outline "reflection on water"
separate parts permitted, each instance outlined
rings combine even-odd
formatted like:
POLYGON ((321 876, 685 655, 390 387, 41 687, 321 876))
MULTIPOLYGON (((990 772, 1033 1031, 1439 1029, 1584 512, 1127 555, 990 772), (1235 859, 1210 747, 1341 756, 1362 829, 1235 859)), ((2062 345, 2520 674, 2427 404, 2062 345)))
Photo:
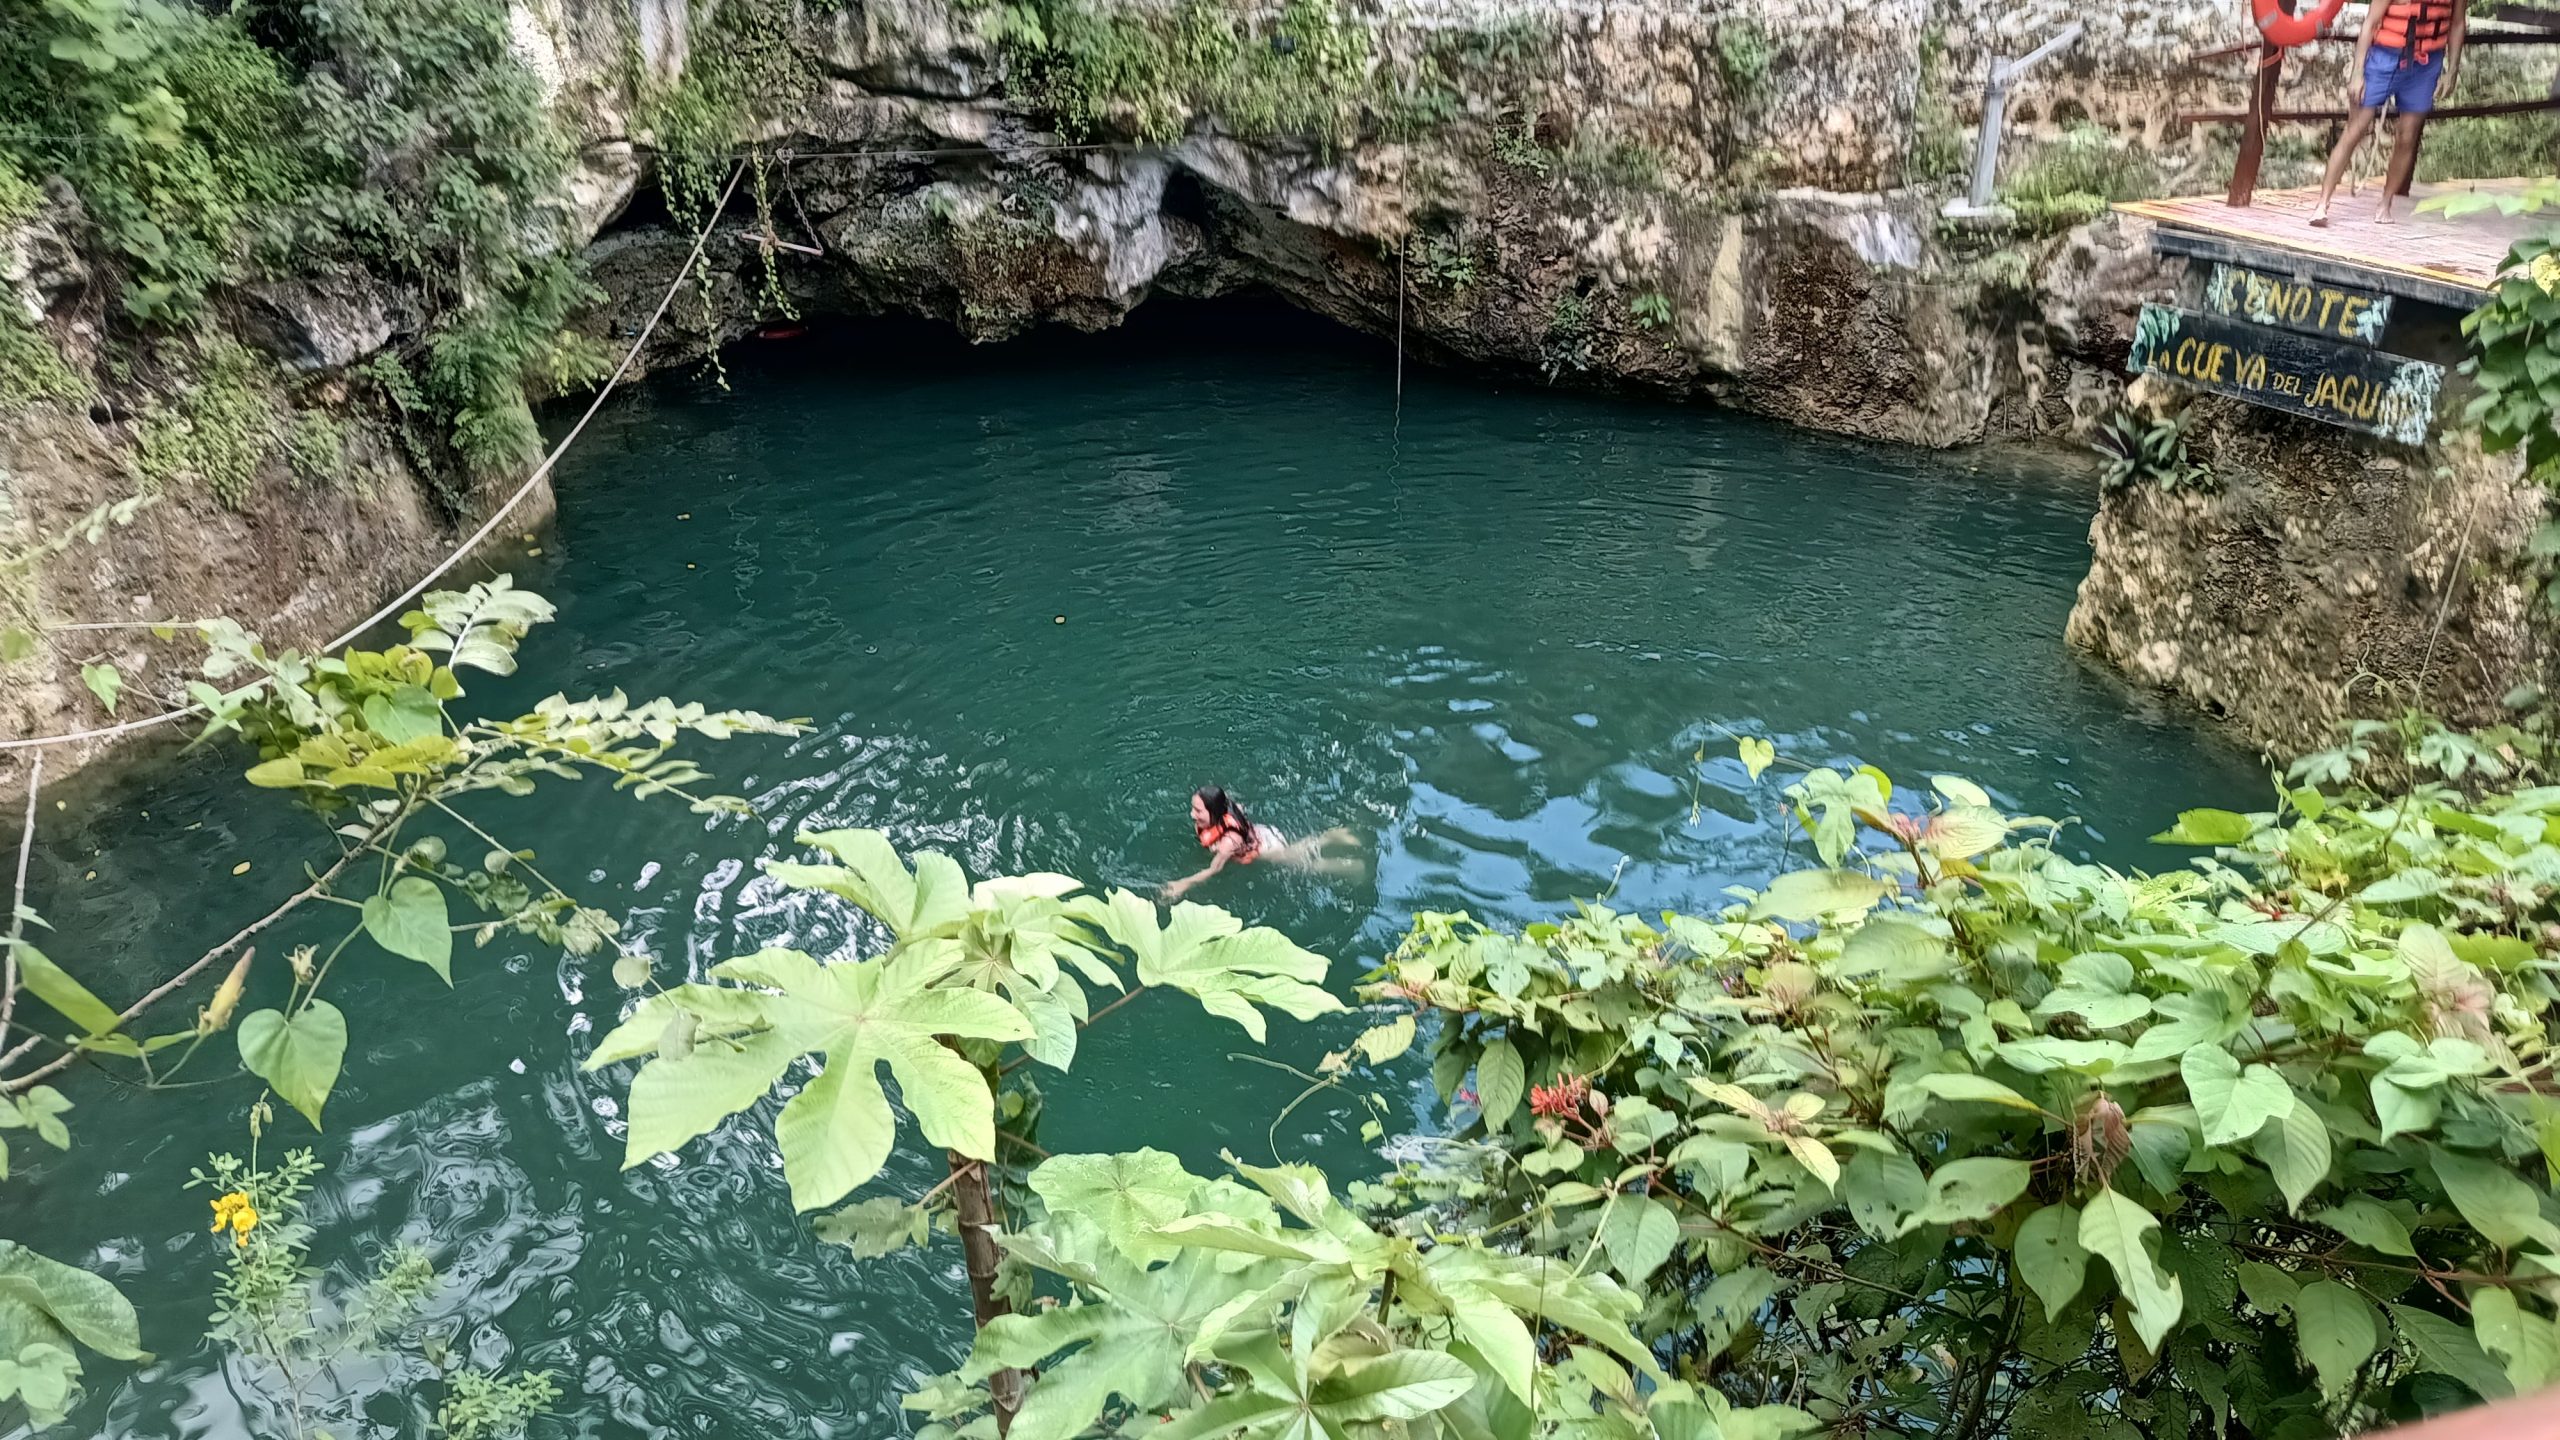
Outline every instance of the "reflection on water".
MULTIPOLYGON (((562 603, 515 680, 474 690, 490 706, 617 687, 815 718, 807 737, 732 741, 702 758, 758 814, 714 820, 572 784, 476 812, 622 921, 667 977, 772 942, 838 955, 870 941, 841 909, 759 875, 803 830, 865 824, 959 856, 974 873, 1042 868, 1150 888, 1196 865, 1183 797, 1210 780, 1289 833, 1349 825, 1375 860, 1356 882, 1255 869, 1218 876, 1200 894, 1337 957, 1346 983, 1422 910, 1461 907, 1519 922, 1600 894, 1627 909, 1715 905, 1724 886, 1788 864, 1773 787, 1748 783, 1730 737, 1765 734, 1791 762, 1872 761, 1903 777, 1962 770, 2017 808, 2085 819, 2081 843, 2126 864, 2181 805, 2249 800, 2252 769, 2076 667, 2057 639, 2085 558, 2086 488, 1927 455, 1847 445, 1717 415, 1412 376, 1394 428, 1384 359, 1247 312, 1149 316, 1138 334, 978 350, 887 328, 733 360, 734 392, 677 377, 617 401, 563 469, 561 529, 518 574, 562 603)), ((369 954, 338 996, 356 1035, 320 1150, 319 1260, 348 1277, 400 1240, 428 1247, 448 1281, 434 1314, 470 1360, 553 1368, 582 1436, 869 1436, 907 1433, 899 1389, 954 1360, 967 1320, 954 1250, 852 1265, 791 1216, 766 1118, 730 1126, 674 1159, 620 1172, 623 1073, 581 1074, 577 1061, 620 1010, 606 957, 571 961, 510 941, 458 957, 450 993, 417 966, 369 954)), ((157 1437, 272 1434, 260 1388, 196 1343, 220 1256, 182 1179, 207 1149, 241 1142, 242 1084, 127 1098, 93 1078, 75 1089, 85 1145, 10 1185, 13 1227, 49 1252, 98 1262, 143 1303, 150 1366, 92 1368, 98 1391, 62 1433, 157 1437), (140 1133, 118 1148, 99 1143, 109 1112, 140 1133)), ((120 993, 263 910, 313 850, 307 822, 204 757, 48 818, 33 898, 67 936, 58 953, 120 993)), ((1352 1108, 1309 1103, 1268 1131, 1299 1082, 1242 1058, 1242 1033, 1153 996, 1092 1032, 1043 1132, 1054 1148, 1158 1144, 1205 1168, 1222 1148, 1363 1164, 1352 1108)), ((379 1434, 424 1434, 414 1358, 341 1373, 379 1434)), ((1364 1022, 1275 1027, 1269 1054, 1303 1066, 1364 1022)), ((1404 1064, 1372 1081, 1425 1118, 1426 1085, 1404 1064)), ((937 1166, 911 1149, 882 1183, 920 1194, 937 1166)), ((315 915, 269 950, 330 933, 315 915)))

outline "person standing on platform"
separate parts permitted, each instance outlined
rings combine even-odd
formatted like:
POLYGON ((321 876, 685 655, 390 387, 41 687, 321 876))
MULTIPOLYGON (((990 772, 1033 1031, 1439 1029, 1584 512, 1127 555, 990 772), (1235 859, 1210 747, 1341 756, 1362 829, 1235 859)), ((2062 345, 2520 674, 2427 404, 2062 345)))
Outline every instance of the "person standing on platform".
POLYGON ((2393 207, 2411 179, 2423 129, 2439 95, 2452 91, 2459 69, 2468 12, 2463 0, 2372 0, 2351 65, 2353 111, 2329 159, 2312 226, 2329 224, 2332 199, 2356 148, 2369 136, 2386 101, 2393 104, 2397 118, 2392 156, 2376 222, 2395 223, 2393 207))

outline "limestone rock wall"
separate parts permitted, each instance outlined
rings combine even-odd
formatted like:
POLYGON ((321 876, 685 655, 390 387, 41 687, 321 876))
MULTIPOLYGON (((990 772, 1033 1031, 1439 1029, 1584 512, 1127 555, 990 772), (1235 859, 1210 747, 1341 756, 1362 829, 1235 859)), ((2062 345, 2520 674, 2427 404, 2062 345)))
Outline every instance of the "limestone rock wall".
POLYGON ((2458 724, 2486 724, 2507 715, 2501 698, 2517 685, 2549 686, 2556 652, 2523 551, 2545 508, 2540 490, 2522 484, 2512 456, 2484 456, 2464 440, 2420 452, 2377 450, 2306 422, 2282 421, 2219 399, 2201 402, 2191 420, 2191 450, 2215 470, 2218 494, 2131 488, 2107 498, 2092 529, 2093 562, 2068 625, 2069 640, 2137 681, 2175 693, 2282 755, 2337 743, 2337 721, 2424 708, 2458 724))

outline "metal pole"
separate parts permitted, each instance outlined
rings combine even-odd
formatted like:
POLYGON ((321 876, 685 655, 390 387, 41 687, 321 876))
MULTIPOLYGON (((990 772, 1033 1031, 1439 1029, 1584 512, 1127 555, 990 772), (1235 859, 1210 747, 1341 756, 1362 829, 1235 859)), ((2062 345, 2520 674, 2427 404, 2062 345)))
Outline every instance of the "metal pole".
POLYGON ((1977 211, 1989 209, 1994 199, 1994 185, 2009 83, 2007 66, 1995 64, 1986 86, 1980 129, 1968 200, 1969 207, 1977 211))
POLYGON ((2078 39, 2084 30, 2081 22, 2071 22, 2019 60, 1993 63, 1987 81, 1967 208, 1979 214, 1993 205, 1997 164, 2009 91, 2028 70, 2078 39))

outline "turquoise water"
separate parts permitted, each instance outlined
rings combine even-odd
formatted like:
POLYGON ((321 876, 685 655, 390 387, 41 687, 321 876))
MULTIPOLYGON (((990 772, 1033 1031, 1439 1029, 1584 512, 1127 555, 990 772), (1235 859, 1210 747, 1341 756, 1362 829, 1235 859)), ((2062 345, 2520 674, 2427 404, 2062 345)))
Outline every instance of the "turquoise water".
MULTIPOLYGON (((1967 772, 2016 808, 2084 819, 2075 842, 2116 863, 2156 862, 2141 839, 2186 805, 2253 801, 2255 767, 2078 665, 2058 640, 2086 554, 2089 483, 2007 463, 1852 445, 1735 418, 1410 371, 1397 424, 1387 355, 1256 310, 1146 313, 1133 332, 973 351, 929 332, 881 328, 749 348, 730 359, 733 389, 662 377, 612 404, 561 473, 562 520, 515 569, 562 609, 526 646, 524 677, 474 688, 491 708, 616 687, 815 718, 811 735, 706 747, 701 758, 757 815, 711 821, 579 784, 473 812, 624 923, 667 973, 781 940, 824 952, 846 943, 844 915, 757 875, 802 829, 865 824, 959 855, 974 873, 1047 868, 1142 887, 1195 867, 1183 797, 1212 780, 1283 831, 1351 826, 1373 863, 1356 879, 1230 871, 1198 894, 1334 956, 1346 984, 1424 908, 1528 920, 1605 893, 1619 907, 1713 906, 1724 886, 1783 866, 1773 789, 1748 786, 1727 733, 1768 735, 1791 760, 1967 772)), ((432 1314, 468 1358, 554 1369, 569 1393, 543 1434, 757 1437, 906 1434, 896 1393, 954 1359, 967 1319, 955 1249, 854 1265, 791 1217, 765 1121, 731 1126, 675 1163, 619 1173, 621 1074, 581 1075, 576 1063, 620 1007, 603 957, 578 962, 510 941, 458 957, 450 993, 417 966, 371 954, 336 993, 355 1034, 325 1135, 281 1123, 331 1166, 313 1205, 322 1261, 348 1272, 393 1240, 427 1245, 447 1281, 432 1314)), ((8 1182, 12 1233, 113 1274, 142 1305, 152 1365, 107 1368, 63 1435, 224 1436, 270 1433, 265 1391, 196 1342, 219 1261, 202 1194, 177 1188, 208 1150, 239 1145, 251 1082, 136 1097, 94 1076, 74 1085, 83 1145, 8 1182)), ((45 818, 32 899, 63 931, 52 952, 120 997, 265 909, 318 850, 308 820, 202 755, 70 796, 45 818)), ((1270 1127, 1298 1082, 1245 1060, 1242 1033, 1152 996, 1093 1031, 1042 1132, 1053 1149, 1162 1145, 1204 1168, 1222 1147, 1360 1166, 1359 1111, 1333 1095, 1270 1127)), ((423 1434, 415 1360, 342 1371, 374 1434, 423 1434)), ((1275 1026, 1268 1056, 1304 1067, 1364 1022, 1275 1026)), ((1367 1080, 1414 1123, 1427 1123, 1427 1086, 1407 1063, 1367 1080)), ((939 1165, 910 1153, 881 1182, 920 1194, 939 1165)), ((265 949, 328 934, 319 915, 265 949)))

